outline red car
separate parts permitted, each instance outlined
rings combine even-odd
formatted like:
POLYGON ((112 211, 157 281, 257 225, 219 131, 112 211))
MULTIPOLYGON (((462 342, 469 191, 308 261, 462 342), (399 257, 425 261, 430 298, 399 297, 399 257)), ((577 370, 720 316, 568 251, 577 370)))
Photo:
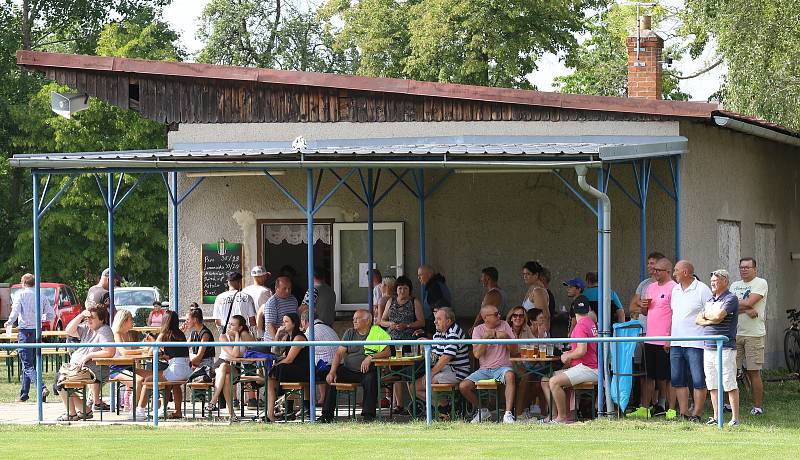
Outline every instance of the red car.
MULTIPOLYGON (((72 319, 79 315, 83 308, 76 295, 74 288, 68 285, 60 283, 50 283, 44 282, 39 284, 41 285, 42 294, 53 307, 55 314, 55 319, 50 323, 42 321, 42 330, 63 330, 72 319)), ((23 288, 21 284, 14 284, 9 291, 13 302, 17 292, 23 288)))

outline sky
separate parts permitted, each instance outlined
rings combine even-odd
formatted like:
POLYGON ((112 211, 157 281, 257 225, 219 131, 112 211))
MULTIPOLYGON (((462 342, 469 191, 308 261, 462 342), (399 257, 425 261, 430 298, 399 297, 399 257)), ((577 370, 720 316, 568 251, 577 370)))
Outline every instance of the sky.
MULTIPOLYGON (((202 44, 195 35, 199 23, 197 19, 209 0, 173 0, 172 4, 165 8, 165 18, 181 36, 181 43, 188 52, 192 54, 201 50, 202 44)), ((709 96, 718 90, 721 79, 725 71, 724 66, 720 66, 698 77, 687 80, 681 80, 680 85, 681 90, 691 95, 691 100, 702 101, 707 100, 709 96)), ((540 91, 553 91, 553 77, 569 74, 571 70, 566 68, 556 55, 547 53, 537 63, 539 69, 528 77, 540 91)), ((713 50, 707 50, 704 54, 695 60, 686 57, 673 63, 672 68, 679 71, 684 75, 690 75, 707 66, 713 55, 713 50)), ((682 6, 682 0, 662 0, 662 4, 672 7, 682 6)))

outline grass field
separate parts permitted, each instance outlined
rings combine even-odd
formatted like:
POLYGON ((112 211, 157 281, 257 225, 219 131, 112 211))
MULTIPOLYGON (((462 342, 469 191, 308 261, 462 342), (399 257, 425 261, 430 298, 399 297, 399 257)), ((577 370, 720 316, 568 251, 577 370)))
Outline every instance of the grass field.
MULTIPOLYGON (((361 458, 526 458, 543 456, 553 458, 640 458, 644 456, 674 458, 797 458, 800 448, 800 384, 796 381, 766 383, 765 415, 758 418, 749 416, 749 394, 742 393, 742 426, 719 431, 716 427, 679 422, 623 420, 603 420, 564 426, 542 426, 530 423, 520 423, 512 426, 495 424, 436 423, 430 428, 419 422, 407 424, 376 423, 372 424, 340 423, 331 425, 287 424, 243 424, 232 426, 163 426, 158 429, 140 426, 100 426, 91 424, 67 426, 0 425, 0 457, 17 459, 68 458, 206 458, 220 459, 241 457, 293 459, 298 458, 350 459, 361 458)), ((9 384, 5 379, 5 369, 0 365, 0 401, 13 401, 18 390, 16 382, 9 384)))

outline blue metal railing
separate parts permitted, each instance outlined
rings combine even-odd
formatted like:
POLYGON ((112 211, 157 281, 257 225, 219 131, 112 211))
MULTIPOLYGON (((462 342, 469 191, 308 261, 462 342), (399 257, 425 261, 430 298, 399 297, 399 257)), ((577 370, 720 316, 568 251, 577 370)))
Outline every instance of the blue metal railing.
MULTIPOLYGON (((183 347, 212 346, 279 347, 293 346, 314 347, 325 346, 380 345, 395 346, 400 345, 423 346, 425 351, 426 421, 428 425, 432 424, 432 414, 430 362, 431 346, 443 344, 465 344, 469 345, 486 344, 552 344, 577 343, 657 342, 690 341, 716 343, 717 377, 717 400, 718 414, 717 418, 718 428, 722 429, 724 425, 722 414, 724 394, 722 364, 723 358, 723 343, 729 339, 721 334, 711 336, 665 337, 608 337, 574 338, 522 339, 474 339, 452 340, 401 340, 367 341, 254 341, 182 342, 66 343, 0 343, 0 350, 25 348, 36 349, 57 347, 72 348, 147 347, 153 349, 153 369, 158 369, 158 350, 162 347, 183 347)), ((158 410, 153 410, 153 426, 158 427, 158 410)), ((41 382, 41 364, 37 360, 37 382, 41 382)), ((153 372, 153 387, 158 389, 158 372, 153 372)), ((158 407, 158 391, 153 391, 153 407, 158 407)), ((43 422, 40 396, 38 400, 39 412, 39 423, 43 422)), ((316 401, 314 397, 310 400, 311 411, 315 411, 316 401)), ((310 353, 309 359, 313 364, 315 357, 310 353)), ((605 390, 600 385, 597 392, 601 393, 605 390)))

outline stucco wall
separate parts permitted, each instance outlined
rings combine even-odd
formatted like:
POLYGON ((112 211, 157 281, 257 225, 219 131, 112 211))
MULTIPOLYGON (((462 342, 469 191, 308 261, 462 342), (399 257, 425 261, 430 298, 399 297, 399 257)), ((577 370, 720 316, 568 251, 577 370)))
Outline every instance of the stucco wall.
MULTIPOLYGON (((567 303, 560 282, 597 268, 597 232, 595 215, 552 174, 507 174, 454 174, 426 203, 428 261, 445 275, 451 288, 459 315, 467 316, 476 314, 482 294, 478 278, 481 267, 493 265, 500 270, 500 284, 507 290, 511 303, 519 303, 525 291, 519 274, 525 260, 537 259, 552 270, 554 291, 559 305, 567 303)), ((224 239, 245 242, 246 266, 252 266, 256 259, 255 219, 304 217, 264 176, 240 177, 208 177, 181 205, 179 219, 180 286, 182 305, 198 299, 200 290, 200 243, 224 239)), ((290 139, 301 134, 309 138, 447 135, 486 134, 548 134, 571 135, 608 134, 676 135, 678 123, 559 122, 521 123, 492 122, 488 123, 307 124, 229 125, 185 125, 170 134, 170 145, 189 142, 221 142, 290 139)), ((639 210, 611 183, 609 193, 612 200, 612 285, 626 304, 639 280, 639 210)), ((413 280, 418 262, 418 215, 416 198, 399 186, 375 212, 376 221, 405 221, 405 268, 413 280)), ((648 250, 658 249, 670 255, 674 253, 674 202, 659 190, 653 189, 648 200, 648 250)), ((317 216, 334 218, 338 221, 366 221, 366 209, 347 190, 341 189, 317 216)), ((297 197, 304 197, 305 175, 296 170, 278 178, 297 197)), ((630 193, 636 193, 630 166, 613 167, 612 173, 630 193)), ((669 185, 668 171, 663 161, 655 161, 654 171, 669 185)), ((574 171, 564 170, 563 175, 577 189, 574 171)), ((180 175, 181 189, 185 190, 194 179, 180 175)), ((323 182, 323 190, 331 188, 335 180, 328 174, 323 182)), ((427 173, 428 184, 434 183, 443 172, 427 173)))
MULTIPOLYGON (((800 291, 797 281, 800 270, 800 262, 789 260, 789 253, 800 251, 798 239, 800 228, 797 184, 800 177, 800 150, 749 135, 696 123, 681 123, 681 134, 689 138, 689 152, 682 163, 682 253, 695 263, 699 275, 707 282, 708 273, 717 267, 719 256, 718 251, 717 220, 721 219, 741 222, 741 257, 753 256, 755 249, 755 227, 757 223, 775 225, 776 232, 775 253, 775 273, 768 281, 770 288, 768 297, 766 362, 769 367, 784 366, 783 351, 783 332, 788 322, 785 317, 785 310, 796 306, 800 291)), ((733 279, 739 279, 738 273, 732 273, 733 279)))

